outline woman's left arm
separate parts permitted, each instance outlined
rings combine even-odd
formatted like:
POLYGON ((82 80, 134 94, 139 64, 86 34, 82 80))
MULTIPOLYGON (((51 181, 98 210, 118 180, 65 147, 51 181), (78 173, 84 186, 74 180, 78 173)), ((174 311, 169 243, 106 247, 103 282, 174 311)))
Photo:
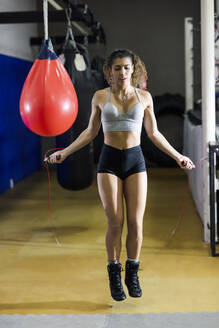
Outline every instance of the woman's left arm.
POLYGON ((144 126, 147 134, 150 139, 156 146, 175 160, 181 168, 190 170, 194 168, 195 166, 191 160, 187 157, 181 154, 174 149, 166 139, 159 131, 158 129, 156 120, 153 107, 153 101, 152 97, 150 93, 146 91, 147 105, 145 109, 144 120, 144 126))

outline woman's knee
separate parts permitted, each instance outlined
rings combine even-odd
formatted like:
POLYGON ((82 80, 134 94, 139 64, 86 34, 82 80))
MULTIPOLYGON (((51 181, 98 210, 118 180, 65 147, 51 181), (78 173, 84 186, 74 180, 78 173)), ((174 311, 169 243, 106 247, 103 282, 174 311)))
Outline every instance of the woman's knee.
POLYGON ((128 224, 128 234, 136 238, 137 239, 142 238, 142 222, 138 222, 137 219, 135 222, 135 220, 133 221, 129 221, 128 224))
POLYGON ((108 230, 109 230, 114 234, 121 234, 123 227, 123 217, 111 217, 109 218, 108 216, 108 230))

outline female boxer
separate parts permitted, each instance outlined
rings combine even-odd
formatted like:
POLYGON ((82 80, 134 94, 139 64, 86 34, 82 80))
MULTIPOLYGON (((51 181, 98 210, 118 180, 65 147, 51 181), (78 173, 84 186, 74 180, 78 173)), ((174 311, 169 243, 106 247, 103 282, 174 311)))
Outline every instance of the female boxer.
POLYGON ((121 249, 121 241, 124 219, 124 199, 126 208, 128 232, 126 238, 127 259, 126 263, 125 282, 130 296, 139 297, 143 294, 138 279, 139 259, 142 242, 142 234, 143 218, 146 204, 147 184, 147 179, 145 163, 140 144, 141 129, 143 124, 148 136, 155 145, 175 160, 180 167, 190 170, 194 168, 193 162, 188 158, 177 152, 168 142, 158 129, 154 113, 152 97, 149 92, 136 88, 142 83, 142 77, 148 78, 144 64, 137 55, 127 49, 114 51, 107 59, 104 66, 104 73, 110 87, 96 92, 92 100, 92 112, 88 126, 79 136, 76 140, 63 150, 56 152, 44 160, 53 163, 61 163, 69 155, 90 143, 97 135, 102 123, 104 135, 104 143, 97 168, 97 175, 98 189, 108 223, 108 227, 106 235, 106 246, 108 258, 108 270, 111 294, 116 301, 124 300, 126 296, 122 286, 120 257, 121 249))

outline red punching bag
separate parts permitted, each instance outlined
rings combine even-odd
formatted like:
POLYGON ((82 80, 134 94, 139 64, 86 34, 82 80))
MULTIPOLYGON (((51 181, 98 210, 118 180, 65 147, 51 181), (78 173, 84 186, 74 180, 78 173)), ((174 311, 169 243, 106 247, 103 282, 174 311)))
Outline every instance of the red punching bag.
POLYGON ((33 132, 41 136, 56 136, 62 134, 70 128, 76 119, 78 111, 78 102, 76 93, 70 77, 59 59, 55 53, 50 39, 48 40, 44 40, 42 46, 39 56, 35 61, 27 77, 23 87, 20 99, 20 114, 25 125, 33 132))

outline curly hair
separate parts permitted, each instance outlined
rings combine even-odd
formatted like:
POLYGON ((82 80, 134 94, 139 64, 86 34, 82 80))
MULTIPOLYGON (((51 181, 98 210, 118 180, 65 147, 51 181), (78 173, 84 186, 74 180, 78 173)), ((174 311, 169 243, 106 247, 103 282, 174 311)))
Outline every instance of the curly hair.
POLYGON ((132 85, 136 87, 141 87, 143 82, 147 80, 148 76, 147 71, 145 67, 145 65, 140 58, 140 57, 131 51, 127 49, 120 49, 112 52, 109 57, 105 60, 105 62, 103 66, 103 70, 105 78, 109 84, 110 85, 111 84, 110 77, 110 70, 112 67, 113 63, 116 58, 123 58, 128 57, 131 59, 132 63, 134 66, 134 70, 132 76, 132 85))

